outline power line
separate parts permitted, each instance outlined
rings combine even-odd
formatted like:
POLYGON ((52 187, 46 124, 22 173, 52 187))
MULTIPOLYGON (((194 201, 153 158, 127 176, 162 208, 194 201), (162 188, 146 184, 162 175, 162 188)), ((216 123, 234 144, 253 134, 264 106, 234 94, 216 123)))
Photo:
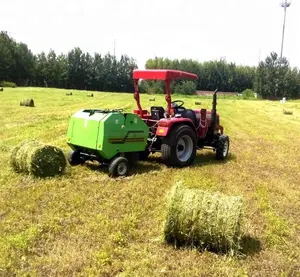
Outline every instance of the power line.
POLYGON ((284 9, 284 19, 283 26, 282 37, 281 52, 281 56, 280 56, 282 59, 283 52, 284 36, 285 32, 285 28, 286 14, 286 10, 289 6, 290 8, 291 2, 289 2, 286 0, 285 1, 281 3, 281 7, 285 8, 284 9))

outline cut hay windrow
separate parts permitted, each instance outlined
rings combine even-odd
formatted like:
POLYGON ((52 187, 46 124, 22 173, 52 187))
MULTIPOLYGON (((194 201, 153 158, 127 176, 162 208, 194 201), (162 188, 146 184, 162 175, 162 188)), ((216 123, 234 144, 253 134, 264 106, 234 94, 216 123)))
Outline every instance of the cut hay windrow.
POLYGON ((203 250, 205 249, 217 252, 225 252, 232 251, 234 252, 240 248, 240 241, 242 234, 241 228, 243 204, 242 198, 237 196, 227 196, 219 192, 213 193, 198 189, 190 189, 186 188, 181 184, 176 184, 172 190, 164 228, 164 236, 166 241, 177 246, 187 246, 196 247, 203 250))
POLYGON ((25 99, 20 101, 20 106, 25 106, 34 107, 34 100, 32 99, 25 99))
POLYGON ((36 140, 28 140, 22 142, 12 150, 11 159, 10 163, 12 167, 16 172, 20 172, 40 177, 48 177, 57 175, 63 173, 65 169, 66 165, 66 159, 63 152, 60 148, 42 143, 36 140))

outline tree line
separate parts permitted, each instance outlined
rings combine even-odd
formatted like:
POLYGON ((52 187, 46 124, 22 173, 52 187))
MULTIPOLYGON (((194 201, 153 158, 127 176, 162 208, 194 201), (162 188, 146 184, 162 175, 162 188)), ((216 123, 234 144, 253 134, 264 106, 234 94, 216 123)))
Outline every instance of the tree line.
MULTIPOLYGON (((138 67, 134 59, 123 54, 118 60, 114 55, 108 54, 102 55, 98 53, 91 54, 83 52, 78 46, 66 53, 57 54, 52 50, 34 55, 26 44, 17 42, 5 32, 1 31, 0 36, 0 81, 8 81, 13 82, 20 86, 33 86, 106 91, 124 92, 133 91, 132 71, 138 67)), ((172 84, 172 90, 179 93, 190 94, 198 90, 213 90, 218 89, 225 92, 234 92, 241 93, 247 89, 253 90, 264 98, 278 98, 282 97, 295 98, 300 98, 300 72, 298 68, 291 68, 286 58, 281 58, 273 51, 265 60, 260 62, 258 66, 242 66, 222 60, 199 62, 191 59, 171 60, 167 58, 157 57, 147 60, 145 65, 146 69, 173 69, 186 71, 196 74, 200 78, 196 81, 177 81, 172 84)), ((141 92, 163 93, 164 87, 162 82, 147 81, 140 84, 141 92)))
POLYGON ((132 72, 137 66, 134 59, 123 54, 119 59, 109 53, 103 56, 97 53, 92 56, 88 53, 84 53, 78 46, 67 53, 58 55, 52 50, 47 54, 44 52, 34 55, 25 43, 18 43, 5 32, 0 32, 0 81, 8 81, 16 83, 19 86, 33 86, 93 90, 106 91, 125 92, 133 90, 132 76, 132 72))
MULTIPOLYGON (((190 59, 174 60, 157 57, 153 59, 149 59, 146 63, 146 69, 174 69, 181 70, 197 74, 198 79, 193 86, 191 81, 178 81, 173 86, 174 90, 185 93, 194 93, 194 89, 201 90, 207 90, 211 91, 217 88, 222 91, 227 92, 234 92, 241 93, 246 90, 253 90, 263 98, 274 98, 278 99, 282 97, 286 97, 294 99, 300 98, 300 70, 297 68, 291 68, 288 61, 285 57, 281 58, 274 52, 271 52, 269 56, 256 67, 244 66, 238 66, 234 63, 228 63, 224 60, 210 61, 201 63, 190 59)), ((163 83, 159 82, 143 82, 143 89, 148 91, 149 87, 162 90, 163 83)))

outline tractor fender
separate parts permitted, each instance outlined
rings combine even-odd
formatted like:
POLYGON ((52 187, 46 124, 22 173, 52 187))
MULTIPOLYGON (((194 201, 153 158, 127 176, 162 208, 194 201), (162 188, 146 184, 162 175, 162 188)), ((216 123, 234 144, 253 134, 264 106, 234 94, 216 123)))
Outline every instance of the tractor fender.
POLYGON ((180 125, 187 125, 191 127, 195 132, 196 134, 196 130, 194 125, 192 121, 188 118, 174 118, 170 119, 163 119, 159 121, 158 126, 156 132, 156 136, 165 137, 169 134, 171 130, 180 125))

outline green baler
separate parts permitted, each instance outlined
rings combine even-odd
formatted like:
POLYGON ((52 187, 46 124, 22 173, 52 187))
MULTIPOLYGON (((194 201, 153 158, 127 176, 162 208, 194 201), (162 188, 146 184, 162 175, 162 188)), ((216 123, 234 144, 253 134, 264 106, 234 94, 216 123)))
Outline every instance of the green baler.
POLYGON ((109 174, 112 176, 123 176, 127 175, 130 164, 136 161, 138 152, 145 151, 149 132, 149 128, 138 115, 130 113, 122 113, 121 109, 113 110, 105 110, 83 109, 74 114, 71 118, 67 133, 67 143, 72 149, 69 154, 69 162, 71 166, 83 163, 87 160, 96 160, 102 164, 109 164, 109 174))

